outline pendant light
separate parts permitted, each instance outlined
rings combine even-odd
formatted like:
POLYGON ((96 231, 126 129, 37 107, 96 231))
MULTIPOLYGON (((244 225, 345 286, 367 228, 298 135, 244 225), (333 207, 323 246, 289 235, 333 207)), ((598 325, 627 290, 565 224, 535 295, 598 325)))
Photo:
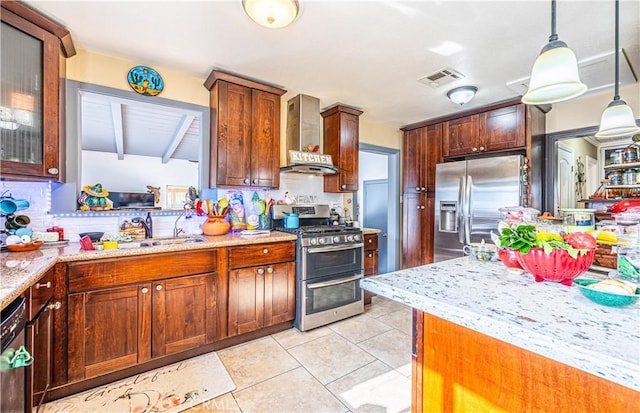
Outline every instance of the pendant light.
POLYGON ((594 136, 598 138, 605 138, 622 137, 639 133, 640 129, 636 124, 632 109, 627 105, 625 101, 620 99, 619 92, 619 0, 615 0, 615 72, 614 97, 602 114, 599 131, 594 136))
POLYGON ((566 43, 559 40, 556 31, 556 1, 552 0, 552 9, 551 32, 548 43, 542 50, 535 62, 531 73, 528 92, 521 98, 523 103, 533 105, 549 104, 564 101, 579 96, 587 90, 587 86, 579 80, 579 76, 576 56, 566 43))
POLYGON ((299 11, 298 0, 243 0, 243 7, 248 16, 257 23, 262 26, 275 29, 285 27, 294 21, 297 16, 299 11))

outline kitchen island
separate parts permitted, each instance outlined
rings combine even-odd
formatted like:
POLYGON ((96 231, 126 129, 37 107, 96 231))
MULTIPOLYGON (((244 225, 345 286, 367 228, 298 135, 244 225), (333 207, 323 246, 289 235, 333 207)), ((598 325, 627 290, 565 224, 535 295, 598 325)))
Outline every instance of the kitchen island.
POLYGON ((367 278, 361 282, 362 288, 414 308, 413 351, 413 397, 412 408, 414 412, 515 411, 600 411, 615 412, 640 411, 640 308, 638 304, 621 308, 612 308, 599 305, 582 296, 577 288, 550 282, 536 283, 530 274, 509 272, 501 263, 482 263, 465 257, 367 278))

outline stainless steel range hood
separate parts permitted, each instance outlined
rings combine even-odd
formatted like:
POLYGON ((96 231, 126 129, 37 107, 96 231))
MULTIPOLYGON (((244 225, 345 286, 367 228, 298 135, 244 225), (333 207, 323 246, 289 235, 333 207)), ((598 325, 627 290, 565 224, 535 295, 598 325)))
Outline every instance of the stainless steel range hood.
MULTIPOLYGON (((288 101, 287 108, 286 143, 287 155, 289 150, 300 151, 308 151, 320 146, 320 99, 311 96, 300 94, 288 101)), ((288 166, 280 168, 280 172, 291 173, 300 173, 322 175, 328 175, 337 173, 337 167, 319 163, 298 163, 292 162, 288 155, 288 166)))

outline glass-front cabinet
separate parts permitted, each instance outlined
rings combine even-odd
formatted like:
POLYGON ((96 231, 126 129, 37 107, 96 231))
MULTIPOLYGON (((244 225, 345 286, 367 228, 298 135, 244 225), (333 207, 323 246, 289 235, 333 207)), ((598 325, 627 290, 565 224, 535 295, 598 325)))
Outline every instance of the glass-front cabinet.
POLYGON ((62 42, 67 42, 73 55, 75 51, 66 30, 18 2, 2 2, 0 41, 1 48, 0 67, 0 168, 3 179, 44 179, 63 180, 64 122, 61 118, 64 108, 64 97, 62 85, 65 75, 65 57, 69 57, 69 51, 62 42))

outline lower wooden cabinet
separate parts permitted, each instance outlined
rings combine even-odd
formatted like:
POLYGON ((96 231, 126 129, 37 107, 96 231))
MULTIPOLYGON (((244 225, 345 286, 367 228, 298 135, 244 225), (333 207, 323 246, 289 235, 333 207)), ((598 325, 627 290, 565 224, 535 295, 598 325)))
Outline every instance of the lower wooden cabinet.
POLYGON ((420 194, 408 193, 404 194, 403 210, 402 268, 408 268, 431 263, 433 259, 434 217, 435 212, 434 210, 435 202, 434 198, 425 193, 420 194))
MULTIPOLYGON (((378 272, 378 234, 366 234, 364 237, 364 275, 365 277, 377 274, 378 272)), ((371 304, 371 298, 376 295, 368 291, 364 291, 364 304, 371 304)))
POLYGON ((281 263, 230 270, 229 275, 228 327, 229 337, 249 332, 265 327, 292 320, 295 316, 295 262, 281 263))

